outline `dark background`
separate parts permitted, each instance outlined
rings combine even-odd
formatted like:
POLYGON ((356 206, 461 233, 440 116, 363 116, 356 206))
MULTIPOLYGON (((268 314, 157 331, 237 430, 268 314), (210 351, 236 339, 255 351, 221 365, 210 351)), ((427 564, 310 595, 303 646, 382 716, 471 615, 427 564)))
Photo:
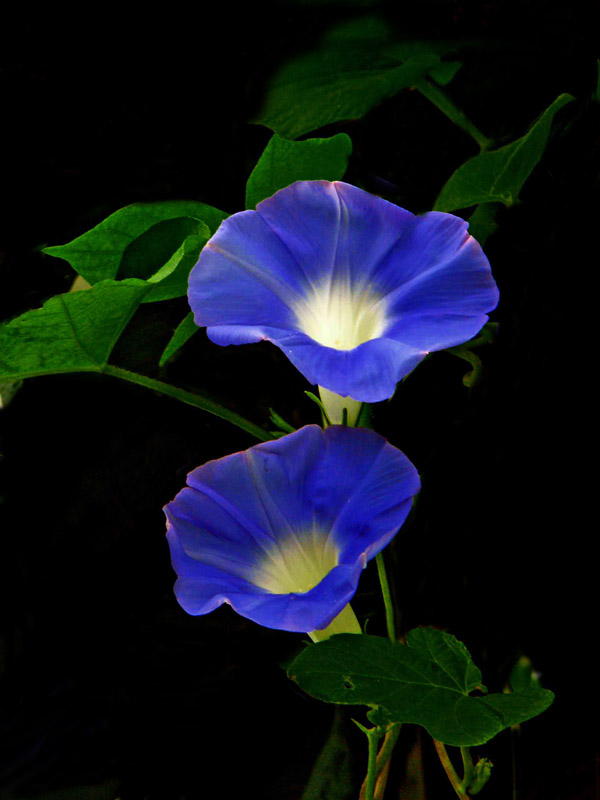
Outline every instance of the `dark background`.
MULTIPOLYGON (((500 211, 500 229, 485 245, 501 294, 498 341, 480 352, 487 371, 471 392, 461 384, 467 365, 444 352, 429 358, 375 414, 376 427, 411 458, 421 472, 424 487, 415 512, 394 543, 393 561, 403 627, 438 625, 465 641, 491 690, 502 690, 514 658, 525 653, 556 695, 555 705, 512 740, 508 731, 480 750, 498 765, 481 798, 511 797, 514 748, 519 798, 593 798, 600 770, 594 757, 596 597, 595 521, 583 501, 597 492, 587 476, 596 460, 591 437, 591 328, 598 182, 600 105, 591 101, 596 79, 592 16, 571 3, 427 3, 381 7, 401 35, 468 40, 461 70, 447 91, 481 129, 505 142, 516 138, 563 91, 578 98, 557 116, 548 149, 514 208, 500 211)), ((206 796, 299 799, 332 717, 332 709, 307 698, 287 680, 280 664, 297 653, 302 636, 261 628, 223 608, 207 617, 190 618, 176 605, 161 508, 183 486, 189 469, 256 442, 217 418, 109 377, 75 375, 29 379, 0 414, 2 501, 0 576, 0 797, 190 800, 206 796)), ((265 81, 277 64, 312 40, 331 22, 354 12, 345 5, 314 3, 205 10, 197 20, 182 13, 124 23, 116 13, 62 20, 51 16, 6 23, 0 77, 2 123, 1 319, 9 319, 70 288, 74 275, 66 263, 40 254, 40 246, 66 243, 128 202, 194 198, 231 212, 242 209, 245 181, 271 132, 245 122, 259 106, 265 81)), ((208 389, 234 409, 266 426, 269 404, 297 425, 318 420, 303 379, 270 344, 218 349, 200 332, 160 374, 156 359, 188 307, 183 299, 143 306, 113 353, 112 362, 194 389, 208 389)), ((359 121, 327 127, 319 135, 347 131, 355 144, 347 179, 418 212, 430 209, 442 184, 457 166, 477 151, 475 145, 416 92, 402 92, 359 121)), ((374 565, 368 567, 354 606, 373 632, 384 632, 374 565)), ((453 797, 427 740, 423 747, 429 797, 453 797)), ((343 727, 357 758, 348 765, 360 782, 366 762, 363 738, 346 719, 343 727)), ((387 797, 397 797, 410 733, 404 732, 387 797)))

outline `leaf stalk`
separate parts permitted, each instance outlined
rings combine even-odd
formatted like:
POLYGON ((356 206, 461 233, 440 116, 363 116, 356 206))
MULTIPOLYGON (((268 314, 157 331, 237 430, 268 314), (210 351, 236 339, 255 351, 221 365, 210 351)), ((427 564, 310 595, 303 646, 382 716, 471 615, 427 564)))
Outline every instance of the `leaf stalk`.
POLYGON ((378 727, 367 728, 357 721, 353 720, 358 727, 364 732, 367 737, 368 743, 368 759, 367 774, 360 791, 359 800, 376 800, 374 795, 377 776, 377 748, 381 735, 382 729, 378 727))
POLYGON ((426 79, 422 79, 415 84, 415 88, 456 125, 472 137, 479 146, 481 152, 487 150, 492 141, 482 133, 454 103, 442 89, 426 79))
POLYGON ((379 552, 376 557, 377 568, 384 602, 388 637, 392 643, 397 643, 394 607, 386 571, 383 553, 379 552))
POLYGON ((187 404, 206 411, 227 421, 250 434, 261 441, 269 441, 274 438, 270 433, 258 425, 248 420, 211 399, 179 388, 174 386, 122 368, 108 364, 99 370, 103 374, 109 375, 143 386, 171 397, 187 404))
POLYGON ((460 780, 454 768, 443 743, 437 740, 433 739, 434 745, 443 768, 457 796, 461 800, 470 800, 470 796, 463 787, 463 781, 460 780))

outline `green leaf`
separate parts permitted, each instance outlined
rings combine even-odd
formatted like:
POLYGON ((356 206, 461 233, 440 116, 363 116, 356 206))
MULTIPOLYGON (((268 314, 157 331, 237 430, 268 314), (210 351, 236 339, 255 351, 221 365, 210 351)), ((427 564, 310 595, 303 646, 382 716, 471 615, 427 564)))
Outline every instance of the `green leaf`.
POLYGON ((509 681, 510 687, 513 692, 526 692, 542 690, 538 677, 534 671, 531 660, 525 656, 521 656, 517 661, 512 670, 509 681))
POLYGON ((157 282, 171 274, 177 266, 177 259, 171 266, 169 262, 176 259, 179 248, 189 235, 204 233, 207 241, 210 235, 208 227, 201 221, 188 217, 180 217, 172 219, 163 220, 155 224, 131 241, 125 249, 122 255, 115 278, 120 279, 132 277, 157 282))
POLYGON ((293 139, 329 124, 343 120, 360 118, 378 103, 405 88, 413 86, 433 69, 440 68, 442 61, 435 51, 441 49, 434 43, 415 41, 397 43, 392 40, 390 27, 376 17, 361 17, 343 23, 328 33, 313 51, 294 56, 277 71, 267 89, 263 107, 253 122, 265 125, 284 138, 293 139))
POLYGON ((326 180, 333 181, 341 179, 345 173, 352 148, 351 138, 344 134, 339 134, 329 138, 315 138, 297 142, 284 139, 275 134, 270 140, 250 176, 246 188, 246 209, 255 208, 260 201, 271 196, 279 190, 299 180, 326 180))
POLYGON ((153 302, 187 295, 189 275, 192 268, 197 262, 201 251, 208 240, 209 234, 208 228, 200 222, 201 227, 200 232, 188 236, 163 266, 148 279, 148 283, 153 285, 152 289, 144 299, 144 302, 153 302))
POLYGON ((450 745, 469 746, 483 744, 505 728, 539 714, 551 704, 554 695, 547 690, 471 696, 472 691, 485 692, 479 670, 475 667, 465 646, 449 634, 429 628, 419 628, 408 633, 406 645, 392 643, 387 639, 365 635, 341 634, 307 648, 298 655, 288 669, 288 675, 312 696, 327 702, 355 705, 381 706, 390 721, 420 724, 436 739, 450 745))
POLYGON ((496 150, 484 152, 467 161, 455 171, 442 189, 435 205, 435 210, 448 212, 482 203, 498 201, 508 206, 515 202, 523 185, 540 159, 547 142, 553 118, 557 111, 574 99, 570 94, 561 94, 543 113, 524 136, 511 143, 496 150))
POLYGON ((159 366, 163 366, 199 329, 195 323, 193 313, 189 312, 175 330, 173 335, 162 354, 159 361, 159 366))
POLYGON ((359 119, 377 104, 401 90, 412 86, 432 68, 439 65, 439 58, 433 54, 417 55, 400 64, 384 56, 375 57, 370 53, 334 50, 300 56, 287 63, 275 77, 267 92, 265 104, 259 116, 253 121, 265 125, 284 138, 293 139, 329 124, 343 120, 359 119))
POLYGON ((498 203, 483 203, 478 205, 472 214, 468 217, 469 230, 469 234, 475 238, 482 247, 488 239, 497 229, 498 225, 495 220, 496 214, 500 206, 498 203))
POLYGON ((145 281, 129 279, 124 281, 104 281, 85 291, 57 295, 46 302, 41 309, 29 311, 13 320, 0 326, 0 381, 9 382, 38 375, 85 371, 98 371, 105 366, 116 341, 149 289, 145 281))
POLYGON ((0 326, 0 385, 11 384, 25 378, 43 375, 76 372, 96 372, 126 380, 164 394, 220 417, 244 430, 261 441, 267 441, 273 438, 267 431, 205 395, 196 394, 108 363, 112 348, 128 322, 150 288, 150 283, 137 279, 128 279, 119 282, 109 280, 98 283, 89 289, 56 296, 47 301, 41 309, 30 311, 11 321, 0 326))
POLYGON ((68 244, 43 248, 44 253, 67 260, 73 268, 91 284, 108 279, 135 277, 147 279, 160 270, 190 234, 209 236, 214 233, 226 214, 210 206, 194 201, 169 201, 167 202, 130 205, 114 213, 90 231, 80 236, 68 244))

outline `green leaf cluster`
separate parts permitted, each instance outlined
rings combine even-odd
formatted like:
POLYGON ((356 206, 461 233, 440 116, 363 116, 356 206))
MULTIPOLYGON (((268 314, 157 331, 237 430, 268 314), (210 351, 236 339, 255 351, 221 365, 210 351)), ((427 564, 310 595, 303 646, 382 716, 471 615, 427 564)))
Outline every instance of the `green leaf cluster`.
MULTIPOLYGON (((185 295, 189 273, 206 241, 227 215, 215 208, 196 201, 169 201, 160 203, 130 205, 114 213, 91 230, 65 245, 44 248, 44 253, 67 260, 73 268, 92 287, 85 290, 59 295, 46 302, 42 308, 28 312, 0 327, 0 381, 10 382, 31 376, 79 371, 98 371, 105 367, 115 343, 140 303, 168 299, 185 295)), ((180 331, 175 344, 171 343, 171 351, 185 339, 180 331)), ((184 332, 191 335, 189 321, 184 332)))
MULTIPOLYGON (((223 417, 261 439, 271 438, 269 434, 206 397, 194 399, 188 393, 109 365, 109 357, 118 338, 141 303, 165 300, 186 295, 190 270, 197 261, 202 248, 228 214, 197 201, 168 201, 159 203, 135 204, 118 210, 89 231, 64 245, 43 248, 46 254, 66 259, 89 288, 56 296, 47 301, 41 309, 32 310, 0 326, 0 382, 5 403, 8 399, 11 388, 24 378, 42 375, 86 371, 103 372, 146 385, 223 417)), ((337 180, 343 177, 352 148, 351 140, 344 133, 330 138, 293 142, 273 136, 248 180, 247 196, 250 207, 296 180, 317 179, 337 180)), ((197 330, 191 311, 177 327, 160 358, 159 366, 164 366, 197 330)))
MULTIPOLYGON (((59 304, 67 310, 91 305, 95 309, 86 322, 96 342, 104 343, 104 330, 113 312, 114 293, 109 294, 112 301, 103 306, 104 288, 108 285, 124 285, 133 278, 138 288, 135 304, 120 330, 119 335, 140 303, 171 299, 186 295, 189 272, 198 259, 201 249, 227 215, 214 207, 195 201, 168 201, 131 205, 116 211, 92 229, 65 245, 45 247, 43 253, 65 259, 78 274, 92 286, 92 290, 59 296, 50 301, 51 306, 59 304)), ((58 330, 50 321, 49 311, 30 312, 38 320, 37 345, 28 356, 25 350, 17 349, 17 339, 8 332, 28 327, 27 314, 0 329, 7 349, 3 356, 12 368, 27 376, 96 368, 81 358, 79 330, 70 329, 70 340, 67 328, 58 330), (38 361, 34 359, 35 351, 39 353, 38 361)), ((161 359, 161 366, 197 329, 187 317, 178 328, 161 359)), ((114 341, 101 365, 105 364, 114 341)))
POLYGON ((402 90, 413 86, 428 75, 443 85, 450 81, 460 66, 458 62, 442 62, 439 52, 452 47, 425 41, 395 41, 388 26, 378 17, 360 17, 337 26, 324 37, 312 51, 302 53, 285 62, 275 74, 267 88, 264 105, 253 122, 267 126, 282 137, 294 139, 329 124, 345 120, 359 119, 380 102, 402 90))
POLYGON ((43 253, 67 260, 73 269, 92 285, 104 280, 135 278, 147 281, 151 289, 144 298, 145 302, 169 299, 186 295, 188 275, 205 243, 226 216, 224 212, 197 201, 168 201, 158 203, 134 204, 118 210, 89 231, 65 245, 45 247, 43 253))
MULTIPOLYGON (((42 307, 0 326, 0 381, 5 402, 21 379, 37 375, 79 371, 106 371, 114 344, 140 304, 185 296, 190 272, 203 247, 228 214, 196 200, 133 204, 115 212, 92 229, 65 245, 45 247, 45 254, 65 259, 91 288, 54 297, 42 307)), ((332 122, 360 117, 382 99, 408 86, 415 86, 457 124, 472 135, 484 149, 488 142, 437 87, 450 82, 461 63, 441 60, 454 46, 422 41, 397 41, 381 18, 363 16, 336 26, 312 51, 293 57, 276 73, 258 121, 275 131, 247 181, 246 206, 250 209, 279 190, 299 180, 342 180, 352 151, 352 142, 346 134, 295 141, 296 137, 332 122)), ((435 209, 447 211, 478 205, 470 220, 471 231, 481 242, 493 230, 496 205, 513 203, 544 151, 555 113, 573 98, 564 93, 545 111, 523 137, 496 150, 484 152, 459 167, 440 192, 435 209)), ((158 362, 163 367, 197 331, 191 312, 179 323, 158 362)), ((470 387, 481 373, 481 361, 471 348, 485 342, 480 338, 450 350, 473 367, 463 380, 470 387)), ((203 398, 199 405, 215 413, 227 413, 203 398)), ((365 405, 360 424, 369 426, 369 410, 365 405)), ((164 384, 158 389, 168 394, 179 391, 164 384)), ((288 430, 278 422, 274 437, 288 430)), ((253 428, 254 435, 265 435, 253 428)))
MULTIPOLYGON (((0 326, 0 380, 6 384, 31 376, 79 371, 98 371, 105 367, 114 345, 140 303, 170 299, 186 295, 189 274, 203 246, 228 214, 197 201, 168 201, 158 203, 134 204, 118 210, 89 231, 64 245, 43 248, 46 254, 65 259, 92 288, 53 297, 42 307, 0 326)), ((247 194, 249 205, 253 205, 294 181, 305 179, 338 179, 344 176, 352 146, 348 136, 341 134, 330 138, 292 142, 273 136, 248 180, 247 194)), ((176 329, 159 362, 162 367, 196 331, 193 316, 190 312, 176 329)))
POLYGON ((483 744, 507 727, 524 721, 544 711, 552 702, 553 694, 535 684, 509 693, 487 693, 480 671, 473 663, 465 646, 450 634, 431 628, 419 628, 408 632, 406 644, 395 644, 384 638, 366 635, 341 634, 307 648, 288 666, 288 674, 298 685, 315 698, 333 703, 379 707, 387 721, 393 723, 401 722, 421 725, 436 739, 446 744, 466 747, 483 744))

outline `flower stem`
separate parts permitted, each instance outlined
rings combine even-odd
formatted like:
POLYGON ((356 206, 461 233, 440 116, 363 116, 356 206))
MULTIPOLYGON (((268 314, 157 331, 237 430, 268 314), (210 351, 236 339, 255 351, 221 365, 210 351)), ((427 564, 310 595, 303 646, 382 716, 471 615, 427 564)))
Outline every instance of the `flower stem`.
POLYGON ((384 742, 378 754, 377 763, 377 774, 381 773, 386 764, 389 760, 400 733, 402 723, 392 723, 388 728, 385 737, 384 742))
POLYGON ((374 796, 374 800, 382 800, 386 784, 389 771, 392 753, 399 736, 401 728, 401 723, 393 723, 388 729, 382 746, 377 757, 377 764, 376 769, 377 779, 374 796))
MULTIPOLYGON (((374 793, 376 780, 377 752, 377 747, 379 740, 379 728, 373 728, 369 730, 364 729, 368 739, 368 765, 367 774, 364 785, 364 800, 374 800, 374 793)), ((363 800, 363 795, 361 790, 360 800, 363 800)))
POLYGON ((389 773, 390 765, 390 758, 385 763, 380 773, 378 774, 375 786, 374 796, 374 800, 383 800, 385 790, 389 773))
POLYGON ((101 373, 114 376, 156 391, 213 414, 235 425, 261 441, 269 441, 273 439, 269 432, 211 399, 179 388, 174 386, 125 369, 108 364, 102 368, 101 373))
POLYGON ((470 797, 463 787, 463 783, 459 778, 451 762, 443 743, 434 739, 434 745, 440 761, 457 796, 461 800, 470 800, 470 797))
POLYGON ((381 586, 385 609, 387 630, 390 642, 397 643, 394 609, 389 584, 387 577, 385 566, 383 552, 376 555, 376 562, 381 586))
MULTIPOLYGON (((373 779, 374 784, 373 791, 373 800, 382 800, 388 776, 391 756, 399 735, 401 727, 401 723, 394 723, 388 726, 384 741, 382 746, 377 754, 373 779)), ((362 785, 359 797, 359 800, 366 800, 369 796, 367 793, 369 788, 368 784, 369 772, 362 785)), ((366 728, 360 727, 368 736, 369 734, 366 728)))
POLYGON ((479 146, 482 152, 486 150, 491 144, 491 140, 484 135, 453 102, 442 89, 426 79, 418 81, 414 87, 433 104, 456 125, 472 137, 479 146))
POLYGON ((470 752, 468 747, 462 747, 460 748, 463 765, 463 779, 462 784, 463 788, 467 789, 472 785, 474 774, 474 767, 470 752))

